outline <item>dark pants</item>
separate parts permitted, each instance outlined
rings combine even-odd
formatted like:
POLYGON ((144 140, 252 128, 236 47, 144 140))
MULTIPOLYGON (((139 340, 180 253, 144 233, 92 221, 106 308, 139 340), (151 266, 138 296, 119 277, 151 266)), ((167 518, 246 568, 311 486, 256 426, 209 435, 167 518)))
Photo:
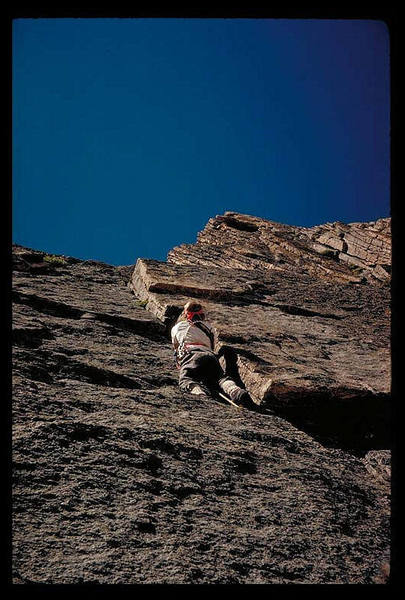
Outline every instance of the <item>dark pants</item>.
POLYGON ((232 382, 231 378, 226 376, 215 354, 211 352, 203 350, 195 350, 185 355, 180 364, 179 381, 179 388, 186 392, 190 392, 193 386, 197 383, 202 384, 210 388, 222 387, 225 382, 232 382))

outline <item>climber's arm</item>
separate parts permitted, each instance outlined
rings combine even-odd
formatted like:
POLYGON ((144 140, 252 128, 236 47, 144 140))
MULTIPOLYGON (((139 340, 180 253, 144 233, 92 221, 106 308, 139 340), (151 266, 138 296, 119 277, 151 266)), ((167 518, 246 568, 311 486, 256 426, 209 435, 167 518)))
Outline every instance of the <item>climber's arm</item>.
POLYGON ((173 332, 171 333, 173 352, 173 357, 176 364, 177 368, 179 368, 179 364, 178 360, 177 351, 179 347, 179 342, 178 342, 176 334, 173 332))

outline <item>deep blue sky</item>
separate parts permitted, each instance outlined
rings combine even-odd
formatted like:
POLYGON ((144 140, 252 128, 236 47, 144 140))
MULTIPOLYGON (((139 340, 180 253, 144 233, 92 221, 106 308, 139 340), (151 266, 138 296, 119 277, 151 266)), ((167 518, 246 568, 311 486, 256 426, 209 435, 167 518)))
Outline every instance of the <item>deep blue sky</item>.
POLYGON ((164 260, 169 249, 181 243, 192 243, 209 218, 229 210, 255 215, 288 224, 307 226, 339 220, 345 222, 373 220, 390 215, 389 186, 389 31, 383 22, 367 20, 247 19, 16 19, 13 23, 13 242, 52 253, 100 260, 113 264, 133 264, 139 256, 164 260))

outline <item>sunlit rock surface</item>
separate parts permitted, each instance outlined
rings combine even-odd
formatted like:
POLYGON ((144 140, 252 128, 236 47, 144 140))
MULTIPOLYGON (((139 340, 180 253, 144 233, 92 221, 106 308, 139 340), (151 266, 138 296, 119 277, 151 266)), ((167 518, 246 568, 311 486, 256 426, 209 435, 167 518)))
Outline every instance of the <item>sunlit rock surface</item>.
POLYGON ((229 370, 238 376, 257 402, 269 406, 296 422, 317 428, 322 420, 321 430, 329 435, 355 435, 359 444, 361 436, 385 438, 389 413, 390 375, 390 219, 382 219, 374 223, 329 224, 312 228, 291 227, 233 212, 210 220, 194 245, 183 245, 170 251, 167 263, 142 259, 138 260, 130 284, 131 289, 147 304, 147 308, 169 326, 189 297, 199 298, 204 304, 219 333, 218 350, 229 370), (337 418, 349 420, 343 432, 334 430, 337 418))
POLYGON ((329 224, 307 229, 283 225, 233 212, 211 219, 195 244, 172 249, 166 263, 142 259, 132 266, 118 267, 66 257, 52 260, 42 252, 17 246, 13 248, 13 582, 18 583, 386 583, 390 573, 390 450, 389 428, 390 358, 389 335, 390 219, 382 219, 374 223, 329 224), (219 331, 218 351, 225 368, 249 390, 263 412, 239 411, 209 400, 204 401, 179 392, 168 332, 189 296, 202 299, 219 331))

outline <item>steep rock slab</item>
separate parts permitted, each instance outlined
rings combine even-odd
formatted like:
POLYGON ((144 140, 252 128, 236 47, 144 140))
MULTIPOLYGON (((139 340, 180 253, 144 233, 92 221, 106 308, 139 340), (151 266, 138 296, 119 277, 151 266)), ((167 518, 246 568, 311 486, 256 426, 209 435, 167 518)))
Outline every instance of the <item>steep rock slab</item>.
MULTIPOLYGON (((388 453, 375 450, 355 456, 338 448, 326 448, 304 432, 271 413, 262 414, 240 411, 179 393, 171 349, 164 325, 146 309, 125 285, 131 269, 64 257, 65 263, 47 265, 43 254, 19 247, 18 254, 34 253, 36 263, 19 263, 14 273, 13 327, 16 332, 13 349, 13 558, 13 581, 20 584, 249 583, 386 583, 390 558, 388 453), (128 321, 146 326, 130 327, 128 321)), ((276 301, 281 304, 291 303, 284 288, 277 291, 276 301)), ((316 310, 308 297, 307 307, 316 310)))
MULTIPOLYGON (((370 322, 370 311, 361 311, 361 306, 345 306, 345 310, 337 308, 335 294, 340 293, 341 300, 349 302, 351 297, 343 296, 344 290, 335 286, 323 292, 323 303, 318 305, 301 300, 299 292, 308 292, 308 281, 294 282, 294 304, 279 301, 276 289, 282 282, 273 278, 252 280, 252 275, 243 278, 244 271, 231 272, 224 269, 212 269, 208 272, 204 267, 178 266, 152 261, 138 260, 130 286, 142 300, 148 302, 147 307, 163 320, 170 322, 170 316, 180 312, 183 305, 191 297, 199 298, 206 305, 208 316, 219 331, 220 349, 225 342, 235 345, 236 351, 240 350, 241 363, 256 356, 262 372, 277 378, 277 383, 293 379, 298 387, 311 391, 318 390, 317 384, 338 389, 364 389, 385 393, 389 392, 389 370, 390 364, 389 349, 381 343, 379 328, 369 327, 368 339, 364 339, 364 330, 370 322), (353 325, 357 323, 361 336, 353 335, 353 325), (211 286, 206 285, 211 279, 211 286)), ((262 401, 267 395, 255 392, 262 401)))
POLYGON ((250 293, 251 288, 244 280, 244 273, 239 280, 235 273, 231 273, 227 270, 211 272, 206 269, 202 269, 197 266, 183 267, 154 260, 138 259, 128 286, 146 305, 148 309, 161 320, 169 325, 173 322, 173 318, 177 318, 184 298, 192 296, 208 300, 212 303, 217 301, 224 302, 231 302, 241 300, 250 293))
POLYGON ((369 224, 327 225, 309 229, 291 227, 244 215, 228 213, 210 221, 195 245, 183 246, 170 251, 167 263, 138 259, 130 284, 131 289, 146 303, 148 308, 170 328, 185 302, 191 297, 202 299, 219 334, 218 352, 231 375, 240 379, 257 401, 266 402, 282 414, 299 422, 322 418, 323 427, 330 428, 334 421, 353 422, 353 431, 362 431, 361 436, 380 437, 382 445, 387 443, 389 412, 390 372, 389 286, 372 276, 372 268, 387 261, 389 246, 389 219, 369 224), (365 247, 368 239, 368 254, 357 252, 367 266, 367 277, 353 276, 351 269, 326 253, 313 252, 314 240, 324 240, 348 250, 344 237, 362 240, 356 247, 365 247), (276 244, 283 257, 273 251, 276 244))

